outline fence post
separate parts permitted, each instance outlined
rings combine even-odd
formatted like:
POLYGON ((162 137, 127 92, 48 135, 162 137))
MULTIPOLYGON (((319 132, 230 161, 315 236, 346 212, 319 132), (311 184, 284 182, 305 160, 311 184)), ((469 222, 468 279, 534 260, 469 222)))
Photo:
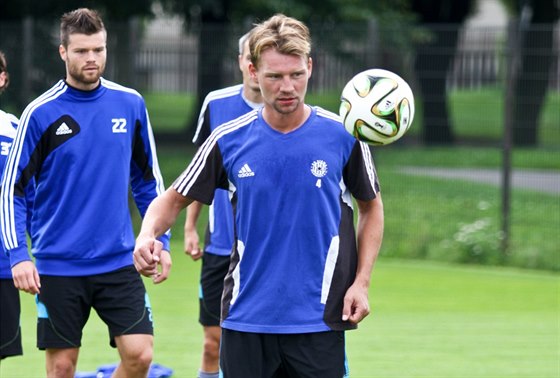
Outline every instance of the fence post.
MULTIPOLYGON (((21 62, 23 67, 22 72, 27 73, 33 72, 33 54, 34 50, 33 41, 33 31, 34 21, 32 17, 28 15, 23 19, 22 24, 23 29, 22 52, 21 62)), ((23 74, 19 79, 21 82, 21 92, 19 100, 18 98, 18 103, 27 104, 32 96, 32 84, 33 76, 29 74, 23 74)))
POLYGON ((502 234, 501 247, 504 259, 509 251, 510 235, 511 182, 511 173, 512 169, 511 156, 512 142, 513 132, 514 100, 516 89, 517 76, 519 73, 521 61, 521 50, 523 46, 523 38, 530 21, 531 15, 531 9, 525 0, 519 21, 510 22, 508 26, 510 39, 506 50, 505 59, 510 58, 507 66, 506 85, 506 93, 504 109, 504 131, 503 150, 502 173, 502 234))

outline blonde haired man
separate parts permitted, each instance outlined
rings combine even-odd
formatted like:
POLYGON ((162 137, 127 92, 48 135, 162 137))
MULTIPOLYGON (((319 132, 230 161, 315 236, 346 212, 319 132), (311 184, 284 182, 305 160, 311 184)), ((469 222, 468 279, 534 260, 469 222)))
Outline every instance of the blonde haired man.
POLYGON ((222 299, 222 337, 220 364, 224 377, 343 377, 346 373, 344 332, 354 328, 369 313, 368 292, 373 265, 381 245, 383 230, 383 208, 377 177, 368 147, 347 133, 336 115, 304 103, 308 80, 312 74, 311 41, 307 27, 298 20, 282 15, 276 15, 254 27, 249 41, 252 63, 249 68, 253 78, 258 82, 264 102, 264 107, 218 127, 199 150, 187 168, 168 190, 151 204, 144 220, 134 253, 136 268, 145 275, 156 273, 161 247, 154 239, 172 224, 181 210, 194 200, 209 203, 216 188, 229 189, 235 220, 235 242, 222 299), (356 234, 353 221, 352 196, 356 199, 359 214, 356 234))

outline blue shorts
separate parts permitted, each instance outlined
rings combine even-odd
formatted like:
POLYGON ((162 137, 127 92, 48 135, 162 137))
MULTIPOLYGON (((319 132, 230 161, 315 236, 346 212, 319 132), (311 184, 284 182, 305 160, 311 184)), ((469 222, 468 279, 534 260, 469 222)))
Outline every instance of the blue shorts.
POLYGON ((81 347, 82 331, 93 308, 108 327, 111 347, 116 347, 114 337, 129 334, 153 334, 152 311, 146 290, 141 277, 134 267, 131 265, 112 272, 97 275, 73 277, 41 275, 41 292, 36 297, 38 312, 37 347, 42 350, 48 348, 76 348, 81 347))

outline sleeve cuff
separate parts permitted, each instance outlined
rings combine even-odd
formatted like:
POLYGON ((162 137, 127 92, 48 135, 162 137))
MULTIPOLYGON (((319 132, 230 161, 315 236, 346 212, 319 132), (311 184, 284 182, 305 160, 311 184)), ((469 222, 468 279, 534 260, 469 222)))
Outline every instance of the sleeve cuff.
POLYGON ((163 249, 167 251, 170 251, 170 231, 167 232, 158 238, 157 239, 161 242, 163 243, 163 249))
POLYGON ((19 263, 23 261, 30 261, 31 259, 27 250, 27 245, 24 245, 12 250, 9 250, 8 252, 10 260, 10 265, 12 268, 19 263))

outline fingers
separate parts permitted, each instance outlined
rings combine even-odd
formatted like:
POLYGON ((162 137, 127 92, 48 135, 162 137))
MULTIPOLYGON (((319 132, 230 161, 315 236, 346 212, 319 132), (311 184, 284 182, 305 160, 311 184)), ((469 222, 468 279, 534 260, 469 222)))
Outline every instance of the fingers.
POLYGON ((158 284, 166 280, 168 277, 171 269, 172 263, 171 257, 168 251, 163 251, 161 255, 160 263, 161 267, 161 271, 151 277, 154 284, 158 284))
POLYGON ((198 248, 194 248, 190 251, 190 255, 193 260, 197 260, 201 258, 203 254, 203 250, 202 249, 197 247, 198 248))
POLYGON ((357 324, 361 321, 367 316, 368 316, 370 311, 368 307, 359 306, 354 308, 354 311, 352 311, 348 319, 349 323, 357 324))
POLYGON ((343 307, 342 318, 343 321, 348 321, 353 324, 356 324, 363 320, 365 317, 369 315, 370 311, 369 305, 367 297, 355 297, 347 295, 344 299, 344 303, 343 307))
POLYGON ((202 256, 203 252, 199 245, 199 238, 197 233, 192 231, 190 232, 185 231, 184 250, 186 255, 190 255, 193 260, 198 260, 202 256))
POLYGON ((157 265, 160 259, 162 244, 159 240, 151 239, 146 240, 137 240, 136 247, 133 253, 133 259, 134 265, 138 272, 145 276, 150 277, 158 274, 157 265))
POLYGON ((156 263, 160 261, 162 252, 163 250, 163 244, 162 242, 158 240, 154 240, 153 243, 152 248, 153 246, 152 254, 152 258, 153 262, 157 262, 156 263))
POLYGON ((348 321, 351 315, 352 311, 352 307, 353 301, 350 299, 346 297, 344 298, 343 307, 342 320, 344 321, 348 321))
POLYGON ((35 289, 32 294, 39 294, 41 286, 40 281, 40 277, 36 268, 34 270, 34 287, 35 289))
POLYGON ((40 291, 40 280, 39 275, 35 266, 31 261, 23 261, 15 265, 12 269, 12 275, 14 283, 14 286, 18 289, 30 294, 38 294, 40 291))

